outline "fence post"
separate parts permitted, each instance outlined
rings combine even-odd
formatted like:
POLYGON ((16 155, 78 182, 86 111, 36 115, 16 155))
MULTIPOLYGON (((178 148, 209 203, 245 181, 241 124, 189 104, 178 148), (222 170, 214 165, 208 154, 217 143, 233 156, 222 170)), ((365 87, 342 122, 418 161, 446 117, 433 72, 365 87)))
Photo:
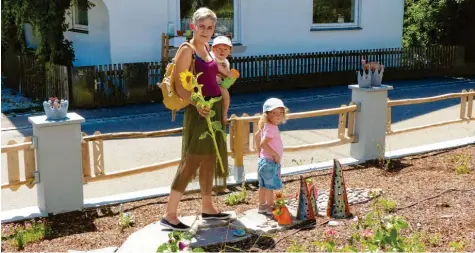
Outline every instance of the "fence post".
POLYGON ((233 119, 234 133, 234 156, 233 177, 237 183, 241 183, 244 179, 244 166, 243 162, 244 158, 244 151, 246 140, 246 133, 248 137, 249 135, 249 127, 246 132, 246 124, 248 125, 250 124, 246 121, 233 119))
POLYGON ((454 58, 455 56, 454 67, 457 68, 461 68, 465 67, 465 50, 464 46, 460 46, 460 45, 455 47, 455 53, 454 58))
POLYGON ((37 189, 38 206, 42 212, 57 214, 65 212, 81 210, 84 202, 83 193, 82 153, 81 144, 82 139, 81 128, 81 124, 86 119, 75 113, 68 113, 67 118, 63 120, 53 121, 46 120, 46 115, 30 117, 28 119, 33 126, 33 144, 36 150, 37 164, 37 170, 39 173, 39 181, 37 189))
POLYGON ((390 90, 394 87, 387 85, 381 85, 380 87, 360 88, 359 85, 349 85, 349 87, 352 91, 352 101, 359 105, 355 117, 355 135, 357 136, 357 140, 355 143, 351 143, 350 152, 350 156, 362 162, 368 160, 375 159, 382 155, 384 156, 387 118, 387 108, 388 90, 390 90))

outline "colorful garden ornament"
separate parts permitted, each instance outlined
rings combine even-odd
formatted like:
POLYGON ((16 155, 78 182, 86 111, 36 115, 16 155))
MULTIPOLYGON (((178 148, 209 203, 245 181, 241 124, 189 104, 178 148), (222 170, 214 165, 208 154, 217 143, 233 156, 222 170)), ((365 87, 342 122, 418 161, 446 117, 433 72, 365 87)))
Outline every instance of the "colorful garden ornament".
POLYGON ((298 195, 298 199, 297 218, 299 220, 315 220, 315 216, 311 202, 310 196, 309 189, 306 182, 303 177, 304 176, 300 176, 300 191, 298 195))
POLYGON ((276 193, 276 206, 274 211, 273 212, 274 219, 277 220, 278 224, 281 225, 288 225, 292 224, 292 217, 285 203, 285 199, 283 198, 281 193, 276 193))
POLYGON ((307 185, 309 188, 310 201, 313 211, 314 215, 317 216, 318 216, 318 191, 317 187, 313 184, 311 184, 311 179, 310 181, 306 183, 310 184, 312 185, 307 185))
POLYGON ((331 187, 330 187, 328 204, 327 211, 327 216, 337 219, 347 218, 352 216, 349 209, 349 205, 347 196, 345 183, 341 166, 340 162, 334 158, 334 163, 332 177, 331 187))

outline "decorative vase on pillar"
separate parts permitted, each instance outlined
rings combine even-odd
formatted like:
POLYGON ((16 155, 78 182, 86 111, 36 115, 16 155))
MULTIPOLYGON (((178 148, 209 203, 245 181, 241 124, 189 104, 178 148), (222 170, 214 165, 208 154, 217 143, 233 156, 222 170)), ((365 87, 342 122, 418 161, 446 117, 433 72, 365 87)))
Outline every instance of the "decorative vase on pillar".
POLYGON ((363 88, 374 86, 376 87, 381 85, 384 71, 384 65, 383 65, 378 62, 371 62, 367 64, 365 60, 363 59, 362 61, 363 69, 362 71, 360 70, 356 72, 357 74, 357 81, 359 86, 363 88))
POLYGON ((44 101, 43 104, 44 110, 48 121, 49 120, 61 120, 66 118, 67 117, 69 102, 66 100, 61 99, 60 101, 57 97, 53 97, 48 100, 49 101, 44 101))

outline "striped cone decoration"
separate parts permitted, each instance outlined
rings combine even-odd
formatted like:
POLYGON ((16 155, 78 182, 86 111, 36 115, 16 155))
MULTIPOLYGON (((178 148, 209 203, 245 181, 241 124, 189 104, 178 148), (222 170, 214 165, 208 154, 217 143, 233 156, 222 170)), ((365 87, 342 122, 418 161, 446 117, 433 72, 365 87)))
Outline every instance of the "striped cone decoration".
POLYGON ((297 219, 300 220, 315 220, 315 216, 313 210, 310 199, 310 195, 308 187, 305 180, 304 180, 303 176, 300 176, 300 190, 298 198, 297 219))

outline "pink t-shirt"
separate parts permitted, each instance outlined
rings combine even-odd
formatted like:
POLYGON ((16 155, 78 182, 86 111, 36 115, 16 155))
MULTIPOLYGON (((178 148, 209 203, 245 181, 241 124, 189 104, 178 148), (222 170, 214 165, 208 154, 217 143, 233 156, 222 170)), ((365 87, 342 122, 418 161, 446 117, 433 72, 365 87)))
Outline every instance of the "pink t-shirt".
MULTIPOLYGON (((283 144, 278 127, 275 125, 268 123, 267 122, 261 132, 261 140, 264 140, 265 136, 271 139, 268 144, 279 156, 282 161, 283 151, 283 144)), ((272 156, 266 152, 261 147, 260 156, 272 160, 272 156)))

